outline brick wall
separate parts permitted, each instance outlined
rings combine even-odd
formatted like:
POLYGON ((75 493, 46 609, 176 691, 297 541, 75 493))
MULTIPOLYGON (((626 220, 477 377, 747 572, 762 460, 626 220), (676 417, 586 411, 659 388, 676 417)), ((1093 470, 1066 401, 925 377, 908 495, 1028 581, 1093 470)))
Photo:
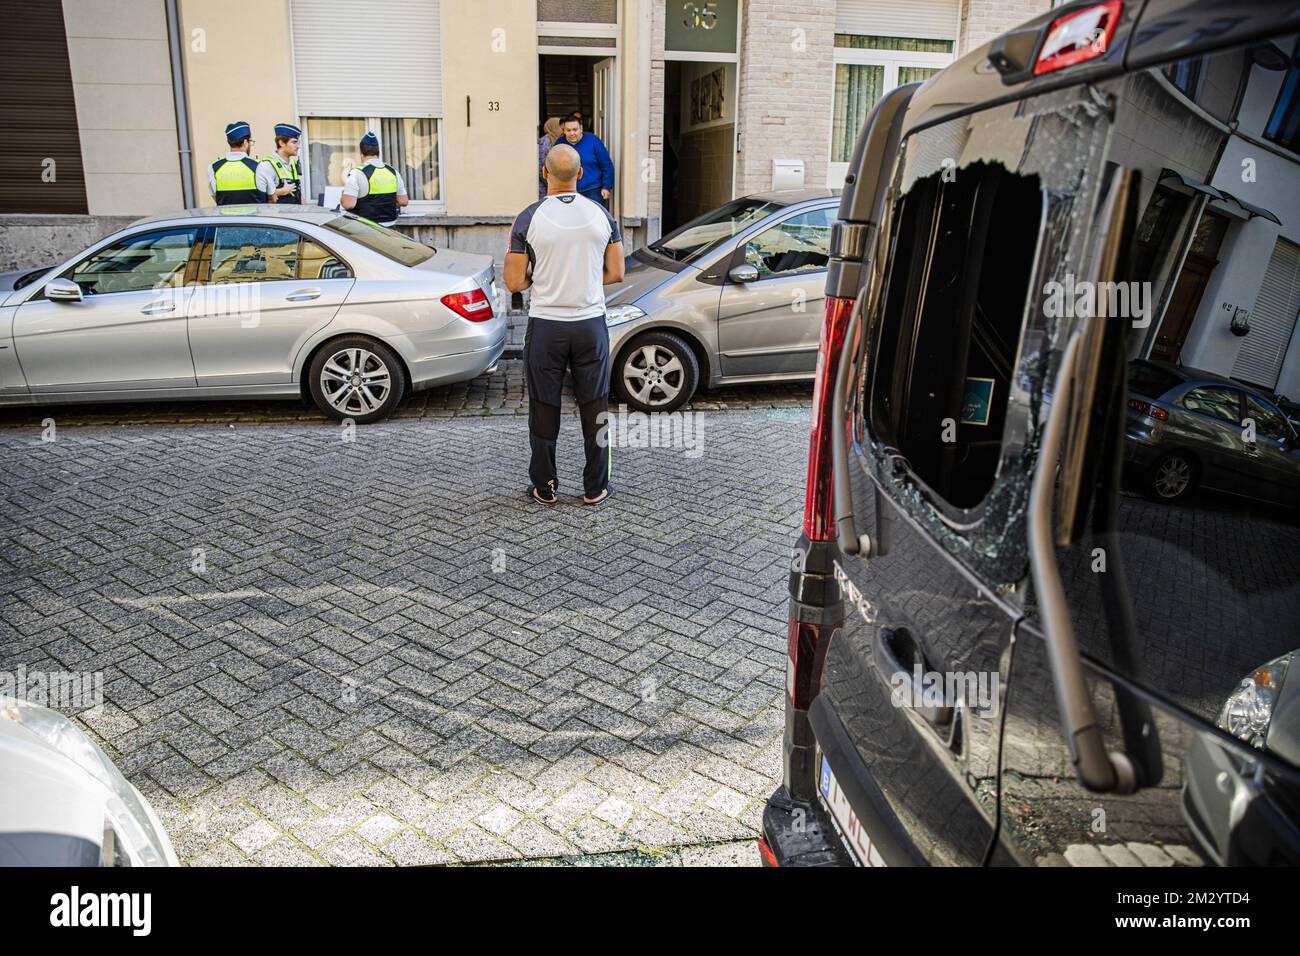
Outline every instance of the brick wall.
POLYGON ((660 236, 659 224, 662 217, 662 203, 663 121, 665 82, 664 53, 665 21, 665 0, 653 0, 652 19, 650 78, 650 114, 648 118, 648 155, 652 162, 652 178, 648 185, 647 196, 649 227, 647 231, 650 237, 660 236))
POLYGON ((739 154, 737 158, 735 192, 736 196, 771 189, 771 161, 776 158, 798 158, 804 160, 807 185, 825 185, 829 160, 831 115, 833 95, 833 47, 836 3, 832 0, 806 0, 795 6, 783 0, 746 0, 743 4, 738 105, 739 154))
POLYGON ((963 5, 961 31, 958 41, 957 55, 961 56, 997 37, 1008 30, 1050 9, 1052 5, 1050 0, 967 0, 963 5))

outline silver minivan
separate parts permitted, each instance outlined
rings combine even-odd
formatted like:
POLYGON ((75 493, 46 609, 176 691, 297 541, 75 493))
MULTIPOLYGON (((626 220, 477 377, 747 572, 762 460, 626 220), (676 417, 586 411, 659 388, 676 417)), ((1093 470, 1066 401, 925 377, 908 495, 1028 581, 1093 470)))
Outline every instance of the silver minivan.
POLYGON ((642 412, 670 412, 689 400, 698 386, 813 379, 816 370, 831 227, 837 216, 838 191, 823 188, 773 192, 734 199, 678 228, 628 257, 624 281, 606 290, 614 388, 617 399, 642 412))

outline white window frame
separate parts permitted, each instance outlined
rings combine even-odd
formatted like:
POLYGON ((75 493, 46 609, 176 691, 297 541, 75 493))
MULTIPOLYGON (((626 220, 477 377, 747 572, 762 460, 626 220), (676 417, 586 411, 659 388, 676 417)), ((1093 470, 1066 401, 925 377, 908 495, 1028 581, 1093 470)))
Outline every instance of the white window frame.
MULTIPOLYGON (((426 116, 382 117, 377 116, 361 117, 350 117, 338 112, 303 115, 304 124, 301 140, 300 155, 307 159, 310 155, 309 124, 312 119, 363 119, 368 130, 379 131, 382 119, 430 119, 435 122, 437 131, 437 159, 440 187, 440 199, 431 201, 411 199, 401 212, 402 215, 445 215, 447 207, 446 199, 447 187, 445 176, 443 121, 442 117, 426 116)), ((309 163, 303 163, 303 191, 305 196, 312 196, 315 192, 311 179, 312 173, 309 163)), ((380 161, 385 162, 389 160, 383 155, 381 143, 380 161)))
MULTIPOLYGON (((880 66, 884 68, 882 97, 900 85, 898 80, 900 68, 907 67, 941 69, 956 61, 955 53, 931 53, 889 50, 848 48, 836 46, 834 50, 833 64, 880 66)), ((830 161, 828 165, 827 184, 830 188, 842 188, 851 163, 830 161)), ((832 105, 828 141, 833 149, 834 138, 836 70, 833 66, 830 78, 831 101, 832 105)))

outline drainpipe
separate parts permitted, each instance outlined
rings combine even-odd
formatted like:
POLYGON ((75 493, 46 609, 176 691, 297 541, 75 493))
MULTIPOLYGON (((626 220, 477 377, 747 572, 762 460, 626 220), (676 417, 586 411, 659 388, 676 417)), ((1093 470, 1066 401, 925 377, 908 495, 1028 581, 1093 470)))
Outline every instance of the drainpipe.
POLYGON ((185 94, 183 60, 180 32, 180 20, 177 0, 165 0, 176 120, 184 207, 191 208, 197 206, 194 182, 189 118, 185 94))

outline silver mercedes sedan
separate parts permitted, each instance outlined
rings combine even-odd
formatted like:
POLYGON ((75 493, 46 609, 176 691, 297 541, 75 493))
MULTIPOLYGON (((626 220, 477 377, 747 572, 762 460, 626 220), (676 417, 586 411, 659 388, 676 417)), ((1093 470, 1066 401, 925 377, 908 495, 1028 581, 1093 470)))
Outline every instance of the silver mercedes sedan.
POLYGON ((670 412, 690 399, 698 386, 814 379, 818 354, 831 228, 837 217, 838 190, 810 188, 740 197, 704 214, 629 256, 623 283, 605 289, 612 358, 612 385, 618 399, 641 412, 670 412))
POLYGON ((0 405, 111 401, 310 397, 326 416, 367 424, 388 416, 406 392, 471 379, 494 368, 507 343, 507 322, 490 256, 427 247, 404 235, 354 216, 311 206, 256 205, 196 209, 138 221, 52 268, 0 275, 0 405))

